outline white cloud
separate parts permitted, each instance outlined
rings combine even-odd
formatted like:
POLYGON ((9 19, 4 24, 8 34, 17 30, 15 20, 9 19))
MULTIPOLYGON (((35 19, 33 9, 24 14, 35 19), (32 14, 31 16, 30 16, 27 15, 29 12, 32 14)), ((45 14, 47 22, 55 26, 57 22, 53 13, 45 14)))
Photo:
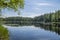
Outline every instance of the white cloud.
POLYGON ((38 7, 34 8, 35 10, 39 10, 41 8, 36 8, 38 7))
POLYGON ((51 6, 53 4, 47 3, 36 3, 36 5, 41 6, 51 6))
POLYGON ((25 12, 21 14, 21 16, 26 17, 32 17, 32 18, 36 16, 39 16, 45 13, 40 14, 42 13, 35 13, 29 12, 25 12))

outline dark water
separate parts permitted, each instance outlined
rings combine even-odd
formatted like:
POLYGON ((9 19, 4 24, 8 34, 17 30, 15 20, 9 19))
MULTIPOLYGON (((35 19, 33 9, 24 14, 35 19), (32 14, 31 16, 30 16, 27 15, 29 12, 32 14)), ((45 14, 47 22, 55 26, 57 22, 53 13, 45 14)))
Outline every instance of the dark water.
MULTIPOLYGON (((12 40, 60 40, 60 36, 58 32, 56 31, 57 29, 52 27, 51 28, 49 27, 42 27, 38 26, 40 27, 36 26, 17 26, 19 27, 13 26, 7 26, 9 33, 9 39, 12 40)), ((60 30, 58 30, 58 31, 59 31, 60 30)))

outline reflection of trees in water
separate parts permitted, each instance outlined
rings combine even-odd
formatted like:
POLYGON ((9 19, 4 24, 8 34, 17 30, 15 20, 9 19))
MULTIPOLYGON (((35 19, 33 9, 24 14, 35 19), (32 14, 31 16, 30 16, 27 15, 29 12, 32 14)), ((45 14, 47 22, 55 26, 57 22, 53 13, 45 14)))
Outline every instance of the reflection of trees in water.
POLYGON ((34 24, 28 24, 22 23, 24 24, 6 24, 4 25, 16 27, 21 26, 32 26, 34 24))
POLYGON ((35 27, 39 27, 45 30, 46 30, 58 33, 59 36, 60 34, 60 27, 57 27, 53 25, 47 26, 45 25, 35 24, 35 27))
POLYGON ((35 27, 39 27, 46 30, 58 33, 60 36, 60 27, 58 27, 58 25, 53 24, 55 25, 47 25, 39 24, 27 23, 21 23, 19 24, 6 24, 9 26, 29 26, 34 25, 35 27))

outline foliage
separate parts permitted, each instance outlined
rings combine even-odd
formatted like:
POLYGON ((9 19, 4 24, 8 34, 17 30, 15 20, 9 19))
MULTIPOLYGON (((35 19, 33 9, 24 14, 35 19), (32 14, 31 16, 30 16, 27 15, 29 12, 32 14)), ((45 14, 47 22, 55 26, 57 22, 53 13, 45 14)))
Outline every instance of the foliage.
POLYGON ((14 9, 16 12, 19 8, 23 9, 24 7, 24 0, 0 0, 0 12, 2 9, 9 8, 14 9))
POLYGON ((23 9, 24 7, 24 0, 0 0, 0 25, 2 23, 2 19, 1 18, 2 14, 2 10, 6 9, 5 8, 14 10, 15 11, 19 11, 19 9, 23 9))
POLYGON ((50 13, 47 13, 43 15, 36 17, 33 19, 41 22, 60 22, 60 10, 58 10, 58 11, 50 13))
POLYGON ((33 24, 38 23, 45 23, 43 22, 48 23, 60 23, 60 10, 58 10, 58 11, 50 13, 47 13, 43 15, 38 16, 33 18, 25 17, 9 17, 4 19, 4 21, 7 21, 5 23, 9 24, 10 23, 23 24, 30 24, 35 23, 33 24))
POLYGON ((33 19, 28 17, 9 17, 4 19, 6 25, 7 24, 31 24, 33 19))
POLYGON ((2 26, 0 24, 0 40, 8 40, 9 39, 8 36, 8 30, 2 26))

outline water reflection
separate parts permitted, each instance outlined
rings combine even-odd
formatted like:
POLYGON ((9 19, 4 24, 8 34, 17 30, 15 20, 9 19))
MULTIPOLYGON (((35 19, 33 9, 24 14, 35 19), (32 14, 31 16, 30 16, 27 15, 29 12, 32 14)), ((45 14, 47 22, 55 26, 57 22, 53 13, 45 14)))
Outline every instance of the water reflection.
POLYGON ((45 30, 57 33, 59 36, 60 34, 60 27, 52 25, 48 26, 44 25, 36 24, 35 27, 39 27, 45 30))
POLYGON ((13 25, 9 26, 7 26, 7 27, 9 31, 9 34, 10 38, 9 36, 10 40, 60 40, 60 28, 52 26, 48 26, 42 25, 38 24, 40 25, 36 24, 32 26, 28 25, 30 26, 23 25, 25 26, 18 26, 20 27, 14 26, 13 28, 13 25), (57 35, 58 32, 59 35, 57 35))
MULTIPOLYGON (((60 34, 60 26, 59 28, 57 24, 57 26, 55 25, 47 25, 49 26, 38 24, 34 24, 34 27, 38 27, 48 31, 51 31, 57 33, 59 36, 60 34)), ((19 27, 28 26, 33 26, 33 24, 28 24, 30 25, 26 24, 20 24, 22 25, 14 24, 7 24, 7 26, 15 27, 19 27)))

